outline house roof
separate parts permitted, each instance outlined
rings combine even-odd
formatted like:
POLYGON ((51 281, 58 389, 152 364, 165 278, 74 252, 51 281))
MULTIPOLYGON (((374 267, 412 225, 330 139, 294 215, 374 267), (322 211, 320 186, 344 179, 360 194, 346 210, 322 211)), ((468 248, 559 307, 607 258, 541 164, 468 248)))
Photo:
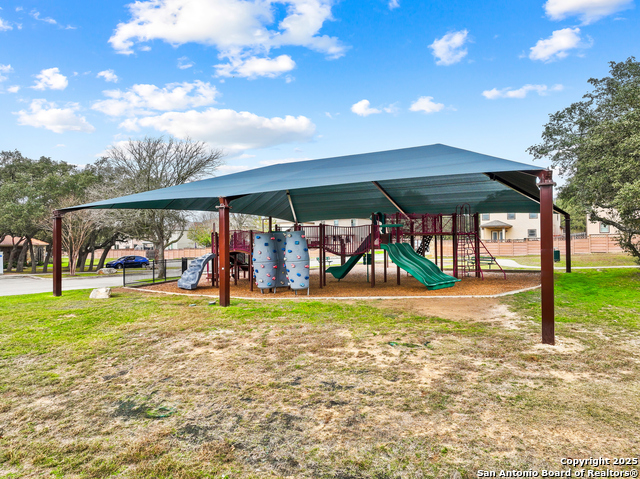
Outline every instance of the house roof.
POLYGON ((512 225, 501 221, 499 220, 494 220, 480 225, 481 228, 493 228, 508 229, 512 227, 512 225))
POLYGON ((233 212, 267 216, 294 221, 293 208, 297 222, 329 219, 369 217, 372 212, 395 213, 397 209, 386 196, 391 197, 406 213, 453 213, 458 205, 469 204, 472 212, 539 212, 539 191, 536 184, 536 176, 543 168, 439 144, 425 146, 274 165, 171 187, 68 208, 64 212, 87 208, 103 208, 165 209, 214 211, 219 204, 219 197, 228 197, 233 212))
MULTIPOLYGON (((10 236, 6 236, 0 243, 0 247, 13 247, 15 243, 19 245, 23 244, 23 238, 19 237, 10 236)), ((33 246, 47 246, 48 243, 32 238, 32 242, 33 246)))

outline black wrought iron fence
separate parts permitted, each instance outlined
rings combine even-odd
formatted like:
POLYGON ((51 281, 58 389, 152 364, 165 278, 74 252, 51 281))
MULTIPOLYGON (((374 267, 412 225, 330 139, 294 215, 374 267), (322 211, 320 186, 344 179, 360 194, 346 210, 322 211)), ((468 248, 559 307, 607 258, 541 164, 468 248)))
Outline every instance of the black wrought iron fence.
POLYGON ((178 259, 151 260, 148 266, 138 267, 123 267, 123 286, 142 286, 148 284, 155 284, 178 280, 187 267, 187 258, 182 258, 178 259))

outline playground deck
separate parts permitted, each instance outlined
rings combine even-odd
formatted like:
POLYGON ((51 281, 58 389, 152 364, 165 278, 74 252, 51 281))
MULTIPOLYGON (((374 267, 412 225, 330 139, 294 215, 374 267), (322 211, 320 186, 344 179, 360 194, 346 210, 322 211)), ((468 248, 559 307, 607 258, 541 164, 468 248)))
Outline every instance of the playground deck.
MULTIPOLYGON (((540 273, 535 272, 527 273, 507 274, 506 281, 501 273, 485 273, 484 280, 473 277, 465 277, 452 288, 429 291, 418 281, 401 270, 401 286, 397 285, 395 268, 390 268, 387 283, 383 282, 382 272, 377 271, 376 278, 376 287, 372 289, 366 278, 366 266, 358 265, 340 282, 327 274, 327 285, 320 289, 317 269, 311 271, 311 288, 309 298, 318 297, 354 297, 409 296, 462 296, 493 295, 533 287, 540 285, 540 273)), ((269 296, 283 299, 296 297, 293 291, 287 290, 279 290, 277 294, 269 293, 262 294, 259 290, 249 291, 249 281, 241 279, 236 286, 231 281, 231 297, 253 297, 257 299, 269 296)), ((192 291, 180 290, 175 282, 145 287, 147 289, 168 292, 207 295, 218 295, 218 287, 212 287, 210 282, 203 277, 198 288, 192 291)), ((307 297, 305 292, 298 292, 298 297, 307 297)))

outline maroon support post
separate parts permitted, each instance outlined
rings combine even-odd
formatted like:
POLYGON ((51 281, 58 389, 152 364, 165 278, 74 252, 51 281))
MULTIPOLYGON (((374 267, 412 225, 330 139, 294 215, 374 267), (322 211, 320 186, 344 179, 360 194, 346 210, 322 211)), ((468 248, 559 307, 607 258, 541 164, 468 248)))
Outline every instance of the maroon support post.
POLYGON ((268 221, 269 226, 269 230, 267 231, 271 232, 273 227, 272 224, 272 216, 269 216, 268 221))
POLYGON ((229 217, 229 211, 230 207, 228 198, 224 197, 220 197, 220 206, 218 206, 219 214, 219 223, 220 235, 219 254, 220 258, 219 263, 219 296, 220 306, 226 307, 230 305, 230 258, 229 217))
POLYGON ((371 238, 370 243, 371 241, 371 288, 375 287, 375 230, 376 226, 375 221, 375 212, 372 216, 371 233, 371 238))
MULTIPOLYGON (((254 234, 252 230, 250 230, 249 234, 250 238, 249 255, 249 273, 250 287, 250 291, 253 291, 254 282, 253 277, 254 277, 253 258, 252 258, 254 239, 254 234)), ((279 265, 277 266, 281 267, 283 266, 279 265)))
POLYGON ((62 245, 61 247, 62 239, 62 214, 58 211, 54 211, 53 222, 53 242, 52 246, 53 254, 53 296, 58 297, 62 295, 62 245))
POLYGON ((457 213, 452 214, 452 236, 453 258, 453 275, 455 278, 459 278, 458 271, 458 238, 457 231, 457 213))
POLYGON ((384 283, 388 282, 387 281, 387 273, 388 261, 387 250, 383 250, 383 266, 384 274, 383 279, 384 277, 384 283))
POLYGON ((479 213, 477 212, 473 215, 474 231, 474 239, 475 261, 475 277, 481 277, 480 260, 480 232, 479 223, 480 225, 479 217, 479 213))
POLYGON ((553 181, 551 170, 544 170, 539 175, 539 179, 538 186, 540 190, 540 234, 541 256, 541 306, 542 328, 542 343, 551 345, 555 344, 554 326, 554 276, 553 241, 553 188, 555 184, 553 181))
POLYGON ((323 276, 322 272, 323 268, 323 258, 322 258, 324 250, 325 242, 325 226, 323 222, 319 226, 319 253, 318 257, 319 267, 319 288, 322 289, 323 287, 323 276))
POLYGON ((566 261, 566 272, 571 274, 571 224, 570 215, 566 213, 565 218, 565 227, 566 261))

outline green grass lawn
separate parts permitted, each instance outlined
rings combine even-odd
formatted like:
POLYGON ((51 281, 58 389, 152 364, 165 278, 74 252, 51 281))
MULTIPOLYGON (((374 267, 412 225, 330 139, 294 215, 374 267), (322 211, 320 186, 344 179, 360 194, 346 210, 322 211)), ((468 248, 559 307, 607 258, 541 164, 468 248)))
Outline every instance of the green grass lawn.
POLYGON ((561 457, 636 457, 640 414, 636 401, 640 390, 640 273, 635 270, 608 270, 556 274, 558 346, 540 346, 539 292, 526 292, 504 300, 439 300, 345 302, 291 301, 267 302, 234 300, 230 309, 208 305, 209 298, 156 295, 116 288, 110 300, 88 300, 89 290, 68 292, 58 299, 48 294, 0 297, 0 477, 139 478, 269 478, 277 477, 360 478, 450 477, 458 471, 462 478, 476 477, 477 469, 567 469, 559 463, 561 457), (464 301, 470 311, 462 318, 459 311, 464 301))
MULTIPOLYGON (((632 256, 620 253, 595 253, 593 254, 576 254, 572 255, 572 267, 590 267, 613 266, 639 266, 632 256)), ((524 266, 540 266, 540 255, 529 255, 527 256, 506 256, 497 258, 498 262, 502 259, 508 259, 513 260, 524 266)), ((561 255, 561 261, 554 263, 554 267, 560 267, 564 268, 566 265, 566 259, 564 255, 561 255)))

